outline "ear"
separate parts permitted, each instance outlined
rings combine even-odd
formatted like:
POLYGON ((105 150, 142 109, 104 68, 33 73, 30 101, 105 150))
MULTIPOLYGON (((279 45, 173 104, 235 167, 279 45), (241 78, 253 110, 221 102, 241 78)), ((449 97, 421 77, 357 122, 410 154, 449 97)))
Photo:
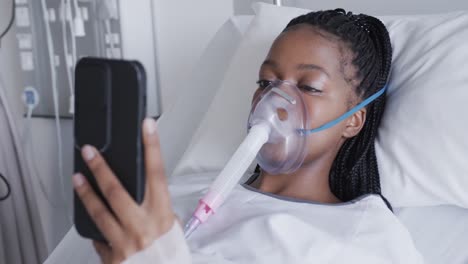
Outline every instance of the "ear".
POLYGON ((363 108, 355 113, 350 117, 347 119, 346 123, 346 127, 344 131, 343 132, 343 137, 347 138, 351 138, 355 136, 360 132, 364 125, 366 120, 366 116, 367 112, 366 108, 363 108))

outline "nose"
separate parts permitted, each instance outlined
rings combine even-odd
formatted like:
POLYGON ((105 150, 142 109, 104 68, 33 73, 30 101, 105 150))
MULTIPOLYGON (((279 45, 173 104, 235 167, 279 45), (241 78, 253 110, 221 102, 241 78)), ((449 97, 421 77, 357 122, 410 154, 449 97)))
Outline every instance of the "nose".
POLYGON ((294 105, 296 104, 296 100, 291 96, 284 91, 277 87, 273 87, 272 89, 272 93, 273 92, 280 96, 286 100, 290 103, 294 105))

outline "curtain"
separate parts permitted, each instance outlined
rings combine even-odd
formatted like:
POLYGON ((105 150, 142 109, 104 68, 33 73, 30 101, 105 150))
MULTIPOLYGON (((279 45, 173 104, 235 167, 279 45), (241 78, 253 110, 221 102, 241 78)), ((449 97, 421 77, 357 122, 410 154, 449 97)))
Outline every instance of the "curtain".
MULTIPOLYGON (((33 175, 28 166, 20 144, 18 132, 11 114, 2 80, 0 78, 0 172, 7 179, 11 186, 11 194, 7 199, 0 202, 0 263, 23 263, 28 264, 41 263, 47 256, 47 250, 42 229, 37 202, 36 204, 32 180, 33 175)), ((5 184, 0 180, 0 185, 5 184)), ((2 185, 1 190, 6 190, 2 185)), ((2 192, 0 196, 4 196, 2 192)))

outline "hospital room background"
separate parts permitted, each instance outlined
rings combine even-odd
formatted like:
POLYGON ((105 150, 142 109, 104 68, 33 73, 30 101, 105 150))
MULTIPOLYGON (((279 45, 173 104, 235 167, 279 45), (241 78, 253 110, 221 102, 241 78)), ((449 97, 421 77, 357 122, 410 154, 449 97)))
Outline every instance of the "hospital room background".
MULTIPOLYGON (((287 14, 297 8, 312 10, 339 8, 382 17, 389 29, 394 45, 407 43, 394 54, 394 63, 399 62, 394 68, 388 95, 395 99, 389 103, 389 109, 400 109, 397 114, 386 118, 398 125, 394 132, 383 124, 381 138, 391 138, 390 142, 380 142, 379 160, 389 159, 381 169, 395 176, 392 181, 382 176, 383 192, 394 206, 396 214, 408 229, 427 263, 468 263, 468 107, 468 69, 468 1, 464 0, 354 0, 286 0, 280 1, 218 0, 0 0, 0 33, 9 29, 0 40, 0 171, 10 186, 0 180, 0 198, 11 189, 10 196, 0 202, 0 263, 73 263, 70 256, 77 254, 67 241, 79 239, 71 224, 73 208, 71 177, 73 168, 73 66, 78 58, 89 55, 140 60, 147 71, 148 116, 160 117, 158 122, 167 174, 187 174, 217 167, 233 152, 222 153, 218 160, 202 161, 203 147, 210 133, 202 134, 214 126, 208 120, 224 95, 221 86, 236 76, 236 64, 247 56, 237 49, 255 41, 255 29, 263 38, 258 11, 251 6, 259 1, 276 8, 272 14, 287 14), (420 90, 430 80, 446 92, 442 95, 436 89, 420 90), (393 160, 406 159, 414 164, 409 168, 393 160), (419 141, 414 143, 408 134, 422 133, 419 141), (415 144, 405 144, 399 141, 399 136, 415 144), (190 98, 199 98, 199 104, 190 103, 190 98), (433 98, 423 99, 432 94, 437 94, 437 103, 433 98), (425 38, 426 44, 417 44, 418 38, 425 38), (403 115, 411 119, 398 123, 403 115), (435 123, 429 116, 439 119, 435 123), (457 52, 454 57, 449 51, 457 52)), ((236 145, 240 137, 234 136, 227 144, 236 145)), ((214 139, 214 145, 225 138, 214 139)), ((260 65, 255 65, 246 68, 255 69, 260 65)))

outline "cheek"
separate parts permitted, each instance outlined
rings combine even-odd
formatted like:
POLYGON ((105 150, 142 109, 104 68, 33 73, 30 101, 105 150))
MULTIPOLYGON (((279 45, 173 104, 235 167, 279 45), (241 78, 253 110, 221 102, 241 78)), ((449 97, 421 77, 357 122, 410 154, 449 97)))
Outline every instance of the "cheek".
POLYGON ((310 96, 310 97, 306 99, 307 110, 308 118, 308 128, 313 129, 318 127, 330 121, 336 117, 336 109, 331 104, 330 100, 324 98, 314 97, 310 96))
POLYGON ((314 100, 318 102, 310 102, 310 99, 307 104, 308 112, 308 127, 309 129, 313 129, 318 127, 325 123, 328 120, 326 119, 330 113, 323 107, 323 103, 318 100, 314 100))
POLYGON ((307 146, 308 152, 305 160, 311 160, 316 159, 325 153, 331 150, 336 148, 339 144, 342 138, 343 124, 338 124, 331 128, 315 133, 307 135, 307 146))
MULTIPOLYGON (((346 96, 339 94, 332 95, 328 94, 323 96, 309 96, 305 95, 304 99, 307 106, 309 127, 311 129, 319 127, 339 117, 347 111, 348 109, 346 98, 346 96)), ((326 131, 330 129, 324 130, 326 131)))
MULTIPOLYGON (((326 152, 336 148, 341 140, 343 132, 346 126, 345 122, 341 122, 330 128, 314 133, 307 135, 307 141, 308 153, 305 160, 311 160, 316 159, 326 152)), ((321 126, 328 122, 333 120, 345 113, 347 109, 346 105, 342 103, 333 103, 339 101, 335 99, 317 98, 313 98, 307 101, 309 120, 309 129, 313 129, 321 126)))

